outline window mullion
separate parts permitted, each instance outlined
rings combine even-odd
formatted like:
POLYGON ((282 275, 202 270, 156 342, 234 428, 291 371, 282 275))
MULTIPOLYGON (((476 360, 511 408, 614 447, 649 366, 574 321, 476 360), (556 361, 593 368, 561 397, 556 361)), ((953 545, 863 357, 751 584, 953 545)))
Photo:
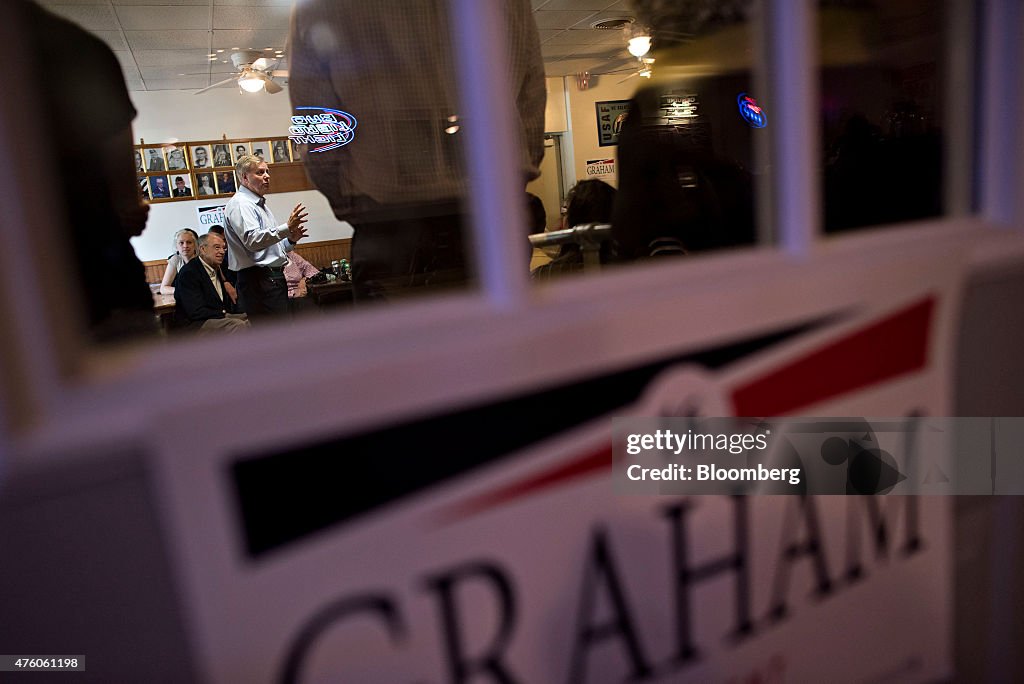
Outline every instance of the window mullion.
POLYGON ((449 4, 462 112, 459 116, 466 124, 459 133, 466 135, 464 147, 469 181, 469 202, 473 222, 472 239, 477 277, 484 294, 494 306, 505 309, 519 307, 525 302, 528 292, 524 194, 520 187, 522 160, 519 152, 517 128, 514 124, 515 101, 511 93, 507 64, 509 57, 502 3, 477 0, 452 0, 449 4))
POLYGON ((818 42, 815 0, 768 1, 764 3, 763 41, 767 49, 766 78, 773 108, 767 113, 771 131, 770 154, 772 174, 772 229, 781 248, 790 254, 804 255, 810 252, 821 231, 821 201, 819 151, 820 142, 818 110, 819 97, 818 42))

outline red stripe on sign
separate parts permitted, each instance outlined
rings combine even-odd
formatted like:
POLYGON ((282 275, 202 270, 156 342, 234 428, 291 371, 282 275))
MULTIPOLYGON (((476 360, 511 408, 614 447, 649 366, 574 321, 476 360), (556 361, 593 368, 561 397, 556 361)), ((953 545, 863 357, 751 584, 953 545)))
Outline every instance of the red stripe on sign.
MULTIPOLYGON (((776 416, 922 369, 927 363, 928 335, 936 300, 930 297, 922 301, 779 368, 734 391, 732 396, 736 416, 776 416)), ((442 522, 450 522, 604 470, 612 464, 612 450, 610 445, 501 488, 485 493, 449 507, 441 514, 442 522)))
POLYGON ((491 491, 450 507, 441 514, 442 522, 449 522, 550 488, 571 480, 589 475, 608 468, 612 465, 612 447, 607 445, 564 464, 559 465, 504 487, 491 491))
POLYGON ((922 301, 786 365, 782 366, 734 391, 732 397, 736 416, 781 416, 801 408, 925 368, 928 355, 928 334, 935 305, 934 297, 922 301))

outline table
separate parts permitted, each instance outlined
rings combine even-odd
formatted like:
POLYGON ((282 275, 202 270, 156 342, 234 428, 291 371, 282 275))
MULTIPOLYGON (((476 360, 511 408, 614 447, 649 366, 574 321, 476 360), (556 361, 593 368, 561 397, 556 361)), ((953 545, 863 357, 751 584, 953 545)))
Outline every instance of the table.
POLYGON ((172 328, 175 309, 175 300, 174 295, 165 295, 160 293, 158 289, 152 291, 154 311, 160 323, 161 328, 166 332, 172 328))
POLYGON ((158 292, 153 292, 154 310, 158 315, 161 315, 174 312, 175 308, 175 300, 174 295, 165 295, 158 292))
POLYGON ((335 281, 327 283, 314 285, 307 285, 308 296, 320 307, 347 306, 352 306, 354 302, 353 297, 352 283, 347 281, 335 281))

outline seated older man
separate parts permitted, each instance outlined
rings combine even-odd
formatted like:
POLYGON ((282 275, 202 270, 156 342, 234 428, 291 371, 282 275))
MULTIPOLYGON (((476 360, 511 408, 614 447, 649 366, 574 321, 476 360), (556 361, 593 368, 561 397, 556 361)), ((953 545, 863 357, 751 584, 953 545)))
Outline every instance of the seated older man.
POLYGON ((221 272, 227 248, 224 238, 215 233, 207 233, 199 238, 199 258, 193 259, 183 266, 178 274, 174 293, 176 304, 175 316, 178 327, 197 330, 201 333, 216 332, 234 332, 250 326, 246 314, 236 313, 235 305, 227 294, 221 272))

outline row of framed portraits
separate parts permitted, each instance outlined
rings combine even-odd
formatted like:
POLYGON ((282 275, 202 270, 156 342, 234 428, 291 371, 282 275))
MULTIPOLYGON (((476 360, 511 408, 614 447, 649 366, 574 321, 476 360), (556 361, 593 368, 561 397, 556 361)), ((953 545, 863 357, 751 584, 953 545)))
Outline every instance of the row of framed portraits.
POLYGON ((213 171, 201 171, 157 174, 153 173, 137 177, 141 194, 145 200, 152 201, 170 199, 191 199, 232 194, 238 189, 238 181, 236 173, 230 169, 213 171))
POLYGON ((243 155, 252 154, 266 161, 269 165, 301 162, 298 151, 287 137, 263 139, 243 139, 170 143, 158 145, 138 144, 133 151, 140 192, 145 200, 154 201, 197 198, 233 194, 239 185, 233 166, 243 155))

